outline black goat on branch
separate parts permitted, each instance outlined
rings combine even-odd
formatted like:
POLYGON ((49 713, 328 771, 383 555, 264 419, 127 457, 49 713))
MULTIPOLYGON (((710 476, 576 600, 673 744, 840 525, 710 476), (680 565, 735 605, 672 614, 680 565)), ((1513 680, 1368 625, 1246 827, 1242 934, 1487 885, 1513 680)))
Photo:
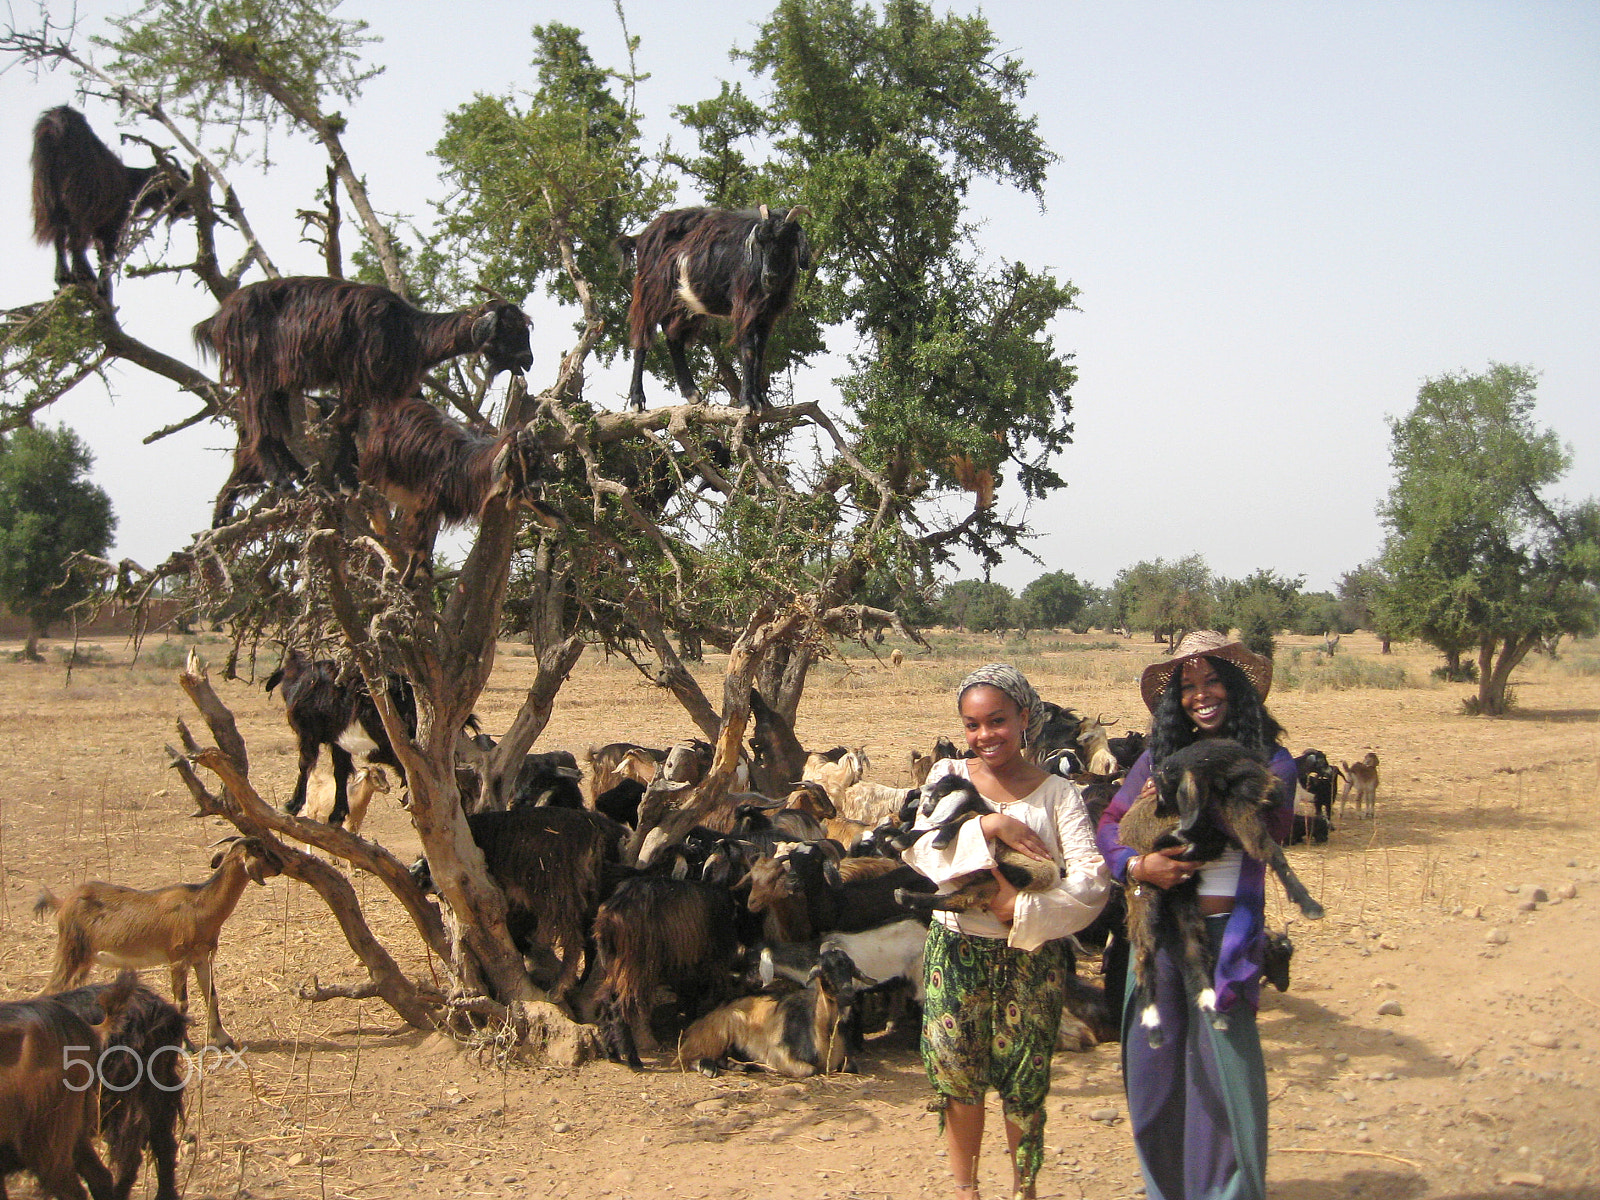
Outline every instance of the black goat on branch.
MULTIPOLYGON (((459 423, 422 398, 413 396, 367 410, 361 422, 360 480, 381 492, 394 508, 398 519, 392 532, 407 557, 402 581, 407 582, 430 560, 435 538, 442 524, 454 525, 477 519, 491 496, 507 492, 516 499, 542 477, 543 456, 532 434, 523 429, 500 433, 459 423)), ((537 501, 531 502, 547 523, 558 519, 537 501)))
MULTIPOLYGON (((144 168, 129 167, 95 134, 81 113, 65 105, 42 112, 34 128, 32 200, 35 238, 40 245, 54 244, 56 259, 55 281, 59 288, 74 282, 94 284, 109 298, 110 267, 127 223, 136 214, 158 209, 172 201, 174 189, 159 166, 144 168), (90 266, 85 252, 92 241, 101 261, 99 277, 90 266)), ((172 216, 184 215, 176 208, 172 216)))
POLYGON ((700 398, 685 356, 685 342, 697 334, 709 316, 732 320, 740 361, 740 400, 753 411, 766 406, 764 358, 773 325, 791 305, 799 274, 812 266, 811 248, 798 219, 808 211, 799 206, 771 211, 763 205, 758 212, 699 207, 675 210, 657 216, 637 235, 617 241, 626 262, 637 262, 629 314, 634 366, 629 399, 635 410, 644 411, 643 373, 646 355, 659 326, 666 341, 680 392, 688 401, 700 398))
POLYGON ((196 346, 219 357, 224 382, 237 390, 241 435, 232 473, 218 498, 213 525, 225 523, 239 494, 265 484, 301 480, 305 470, 287 446, 293 427, 292 399, 315 389, 335 389, 339 398, 334 414, 333 477, 352 489, 356 483, 355 430, 365 410, 416 395, 427 369, 463 353, 482 352, 491 376, 505 369, 520 374, 532 366, 528 318, 517 306, 499 299, 454 312, 430 313, 417 309, 387 288, 324 277, 294 277, 254 283, 231 294, 214 315, 193 328, 196 346))

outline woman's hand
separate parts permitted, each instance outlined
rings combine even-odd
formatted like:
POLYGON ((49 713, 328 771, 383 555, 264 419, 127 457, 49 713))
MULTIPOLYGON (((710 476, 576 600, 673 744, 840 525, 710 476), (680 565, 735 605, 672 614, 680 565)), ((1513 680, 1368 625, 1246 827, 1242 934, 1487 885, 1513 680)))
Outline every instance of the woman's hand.
POLYGON ((1051 860, 1052 856, 1042 839, 1025 822, 1001 813, 996 812, 983 815, 980 819, 980 826, 986 838, 994 838, 1030 857, 1041 860, 1051 860))
POLYGON ((1014 919, 1014 909, 1019 890, 1007 881, 998 868, 989 868, 998 884, 998 890, 995 898, 989 905, 990 914, 1003 924, 1010 924, 1014 919))
POLYGON ((1186 852, 1186 847, 1174 846, 1140 855, 1130 861, 1128 874, 1131 881, 1138 884, 1146 884, 1166 890, 1190 878, 1203 865, 1196 862, 1183 861, 1176 857, 1186 852))

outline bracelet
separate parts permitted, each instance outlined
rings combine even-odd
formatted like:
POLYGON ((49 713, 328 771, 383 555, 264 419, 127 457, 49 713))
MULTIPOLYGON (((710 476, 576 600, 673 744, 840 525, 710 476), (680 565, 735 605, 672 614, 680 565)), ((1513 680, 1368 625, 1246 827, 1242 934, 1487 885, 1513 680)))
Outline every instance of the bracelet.
POLYGON ((1135 883, 1139 882, 1134 874, 1134 868, 1142 859, 1144 855, 1136 855, 1130 858, 1125 868, 1125 878, 1135 883))

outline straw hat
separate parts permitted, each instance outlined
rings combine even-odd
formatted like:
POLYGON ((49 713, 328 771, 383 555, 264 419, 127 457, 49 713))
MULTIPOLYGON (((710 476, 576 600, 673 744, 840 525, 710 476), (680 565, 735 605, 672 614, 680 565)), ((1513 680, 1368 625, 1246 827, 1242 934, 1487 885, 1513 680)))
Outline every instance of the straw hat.
POLYGON ((1228 640, 1225 634, 1208 629, 1188 633, 1179 643, 1172 658, 1148 666, 1141 676, 1141 694, 1148 708, 1153 712, 1174 674, 1187 662, 1202 657, 1226 659, 1240 668, 1251 682, 1260 698, 1265 699, 1270 689, 1273 673, 1273 662, 1249 650, 1241 642, 1228 640))

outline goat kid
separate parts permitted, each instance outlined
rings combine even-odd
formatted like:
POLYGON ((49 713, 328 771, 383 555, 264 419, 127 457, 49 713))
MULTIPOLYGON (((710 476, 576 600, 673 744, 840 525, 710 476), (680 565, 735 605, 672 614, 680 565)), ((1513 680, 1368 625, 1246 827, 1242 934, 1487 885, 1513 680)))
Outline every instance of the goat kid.
MULTIPOLYGON (((1198 741, 1168 756, 1154 771, 1155 795, 1138 800, 1123 817, 1118 830, 1123 843, 1143 853, 1182 845, 1184 861, 1213 861, 1232 844, 1272 867, 1289 896, 1308 919, 1320 919, 1325 913, 1291 868, 1267 828, 1266 817, 1278 804, 1277 779, 1258 758, 1232 739, 1210 738, 1198 741)), ((1154 997, 1155 953, 1166 928, 1176 935, 1186 985, 1214 1028, 1226 1029, 1226 1018, 1216 1009, 1215 964, 1199 903, 1197 875, 1163 890, 1134 883, 1125 888, 1135 985, 1131 999, 1152 1048, 1164 1041, 1154 997)))
MULTIPOLYGON (((1004 876, 1007 882, 1020 891, 1043 891, 1060 881, 1060 871, 1053 859, 1038 860, 997 841, 993 850, 995 869, 974 872, 958 881, 953 891, 931 894, 902 889, 895 892, 896 903, 914 912, 988 910, 998 896, 999 883, 994 870, 1004 876)), ((967 820, 995 811, 969 780, 951 773, 924 790, 920 813, 928 824, 914 833, 919 837, 932 830, 932 845, 939 850, 947 847, 967 820)))
MULTIPOLYGON (((128 168, 95 134, 80 111, 60 105, 41 114, 34 129, 32 202, 35 240, 41 245, 54 244, 56 258, 55 281, 59 288, 75 282, 98 285, 103 295, 109 298, 110 271, 126 226, 137 214, 162 208, 172 202, 176 191, 160 167, 128 168), (90 266, 85 252, 91 241, 96 247, 100 264, 99 276, 90 266)), ((173 207, 171 220, 186 213, 187 208, 173 207)))
POLYGON ((54 969, 46 990, 56 992, 82 984, 95 962, 137 970, 163 965, 170 966, 173 994, 181 1012, 188 1013, 188 972, 192 968, 207 1005, 207 1044, 225 1049, 237 1046, 221 1024, 213 972, 221 928, 236 907, 247 880, 263 886, 268 878, 281 874, 283 865, 276 853, 258 838, 228 838, 229 845, 212 859, 213 875, 202 884, 179 883, 146 891, 98 881, 85 883, 58 900, 48 889, 42 889, 34 905, 35 916, 54 911, 59 934, 54 969))
POLYGON ((426 370, 446 359, 470 352, 482 352, 490 376, 506 370, 521 374, 532 365, 528 318, 518 307, 500 299, 453 312, 433 313, 421 311, 387 288, 324 277, 295 277, 257 282, 229 294, 214 315, 193 327, 196 347, 219 358, 224 382, 237 390, 241 436, 233 470, 218 499, 213 525, 225 523, 239 494, 266 484, 303 480, 306 470, 288 447, 294 426, 293 399, 323 388, 339 393, 333 420, 336 442, 331 474, 338 483, 353 490, 357 484, 355 431, 365 410, 416 396, 426 370))
POLYGON ((718 1008, 688 1027, 680 1041, 676 1059, 681 1070, 692 1063, 706 1076, 716 1077, 729 1058, 794 1078, 853 1070, 845 1028, 860 984, 870 985, 843 949, 826 948, 803 989, 779 998, 761 995, 745 997, 718 1008))
POLYGON ((730 318, 740 360, 740 401, 754 411, 766 406, 765 354, 773 326, 792 303, 799 275, 811 268, 811 249, 798 219, 809 212, 801 206, 770 211, 764 204, 757 213, 705 207, 674 210, 655 217, 638 235, 617 240, 626 262, 636 263, 630 310, 630 344, 634 354, 630 401, 637 411, 645 408, 643 381, 646 356, 659 326, 669 351, 679 392, 689 402, 702 399, 685 357, 684 344, 700 331, 708 317, 730 318))
POLYGON ((1341 763, 1341 772, 1346 784, 1340 802, 1340 816, 1342 821, 1347 806, 1353 801, 1358 815, 1371 819, 1375 817, 1375 803, 1379 780, 1379 759, 1376 753, 1370 752, 1356 763, 1341 763))

